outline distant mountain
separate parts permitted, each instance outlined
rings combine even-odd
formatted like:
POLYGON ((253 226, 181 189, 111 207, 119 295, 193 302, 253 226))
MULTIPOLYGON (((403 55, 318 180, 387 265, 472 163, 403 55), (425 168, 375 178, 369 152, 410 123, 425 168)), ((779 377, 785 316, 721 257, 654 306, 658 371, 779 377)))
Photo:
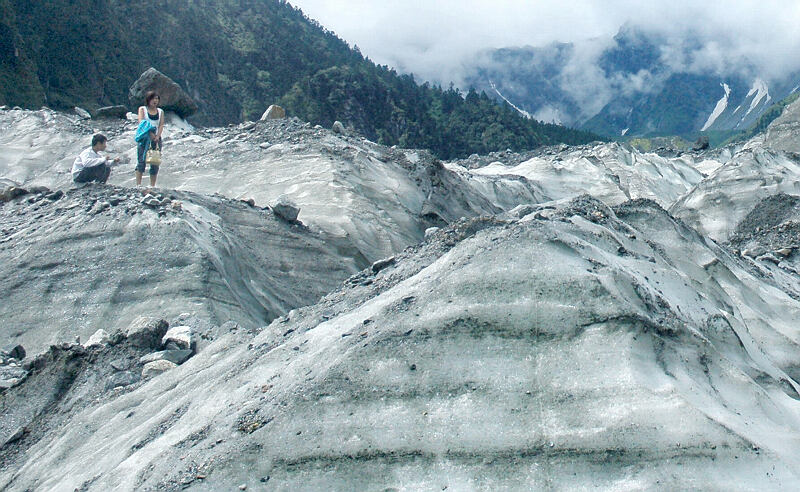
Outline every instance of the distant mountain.
POLYGON ((700 41, 690 37, 682 40, 681 53, 671 53, 663 48, 669 44, 664 37, 626 24, 610 42, 595 40, 580 44, 554 44, 543 47, 506 48, 483 53, 476 58, 468 70, 466 83, 510 103, 522 113, 539 119, 573 126, 608 136, 645 136, 674 135, 691 136, 704 131, 733 133, 747 130, 772 105, 800 88, 800 74, 794 74, 783 80, 771 80, 746 74, 725 76, 676 68, 674 58, 684 58, 702 47, 700 41))
POLYGON ((76 105, 90 109, 106 105, 127 104, 128 88, 147 67, 155 67, 178 82, 197 102, 201 110, 192 118, 195 123, 217 125, 257 119, 271 103, 285 104, 290 114, 328 127, 337 119, 382 144, 429 148, 439 157, 448 158, 508 149, 521 150, 552 143, 587 143, 598 136, 532 121, 484 96, 463 97, 457 92, 420 85, 364 58, 360 52, 283 0, 161 0, 113 0, 98 2, 91 0, 54 0, 43 2, 0 0, 0 104, 38 109, 42 104, 56 109, 69 109, 76 105))

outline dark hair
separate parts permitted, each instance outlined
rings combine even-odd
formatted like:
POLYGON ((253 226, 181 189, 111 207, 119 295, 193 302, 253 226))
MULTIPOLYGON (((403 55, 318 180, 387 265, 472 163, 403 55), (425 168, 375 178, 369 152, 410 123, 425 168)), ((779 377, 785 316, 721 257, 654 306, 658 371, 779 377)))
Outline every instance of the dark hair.
POLYGON ((145 105, 148 106, 151 100, 156 97, 160 97, 156 91, 150 91, 146 92, 145 97, 145 105))
POLYGON ((92 147, 93 147, 98 144, 104 143, 107 141, 107 137, 102 134, 95 134, 92 138, 92 147))

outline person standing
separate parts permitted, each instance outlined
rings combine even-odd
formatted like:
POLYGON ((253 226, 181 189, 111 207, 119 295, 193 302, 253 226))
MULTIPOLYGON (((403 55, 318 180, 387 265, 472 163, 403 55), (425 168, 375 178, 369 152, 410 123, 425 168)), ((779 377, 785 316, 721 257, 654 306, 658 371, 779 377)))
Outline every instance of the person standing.
MULTIPOLYGON (((147 151, 151 149, 161 151, 162 145, 162 141, 161 137, 164 125, 164 111, 158 107, 160 103, 160 96, 154 91, 148 91, 145 95, 145 106, 141 106, 138 111, 138 120, 140 124, 146 118, 155 129, 155 132, 150 132, 149 137, 145 138, 138 142, 137 149, 136 183, 139 187, 142 181, 142 177, 145 170, 147 151)), ((159 169, 159 165, 155 165, 151 164, 149 171, 151 188, 155 186, 159 169)))
POLYGON ((73 181, 77 183, 95 182, 106 183, 111 173, 111 165, 121 162, 119 157, 112 160, 110 157, 98 154, 107 148, 107 138, 101 134, 95 134, 92 138, 91 147, 84 150, 75 160, 72 167, 72 171, 73 181))

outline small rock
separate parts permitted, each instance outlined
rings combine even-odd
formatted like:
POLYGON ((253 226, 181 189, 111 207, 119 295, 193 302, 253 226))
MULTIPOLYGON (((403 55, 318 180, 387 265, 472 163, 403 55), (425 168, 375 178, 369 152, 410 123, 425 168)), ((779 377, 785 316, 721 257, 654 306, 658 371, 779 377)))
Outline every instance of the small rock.
POLYGON ((766 252, 764 248, 760 246, 756 246, 756 247, 750 249, 746 249, 741 253, 745 256, 752 258, 756 258, 762 255, 766 252))
POLYGON ((269 206, 276 215, 290 222, 294 222, 298 217, 300 209, 287 195, 283 194, 269 202, 269 206))
POLYGON ((88 348, 97 346, 102 347, 108 344, 110 337, 106 331, 102 329, 98 329, 87 341, 84 345, 84 348, 88 348))
POLYGON ((120 105, 113 106, 102 107, 94 111, 94 117, 97 118, 124 119, 126 119, 127 114, 127 110, 126 106, 120 105))
POLYGON ((259 144, 259 147, 263 149, 267 149, 267 148, 271 147, 271 143, 267 142, 263 142, 259 144))
POLYGON ((268 107, 268 108, 262 116, 260 120, 263 121, 267 120, 282 119, 286 117, 285 110, 281 107, 277 105, 272 105, 268 107))
POLYGON ((344 125, 339 121, 335 121, 332 127, 332 131, 335 133, 344 135, 346 131, 344 125))
POLYGON ((787 257, 791 255, 793 251, 793 248, 783 248, 776 251, 776 254, 783 257, 787 257))
POLYGON ((254 199, 253 198, 249 198, 245 200, 243 200, 244 202, 245 203, 252 207, 255 207, 256 203, 254 199))
POLYGON ((45 198, 52 201, 56 201, 60 199, 64 196, 64 192, 62 190, 58 190, 45 194, 45 198))
POLYGON ((188 350, 193 348, 193 335, 191 327, 183 325, 185 326, 177 326, 169 329, 161 340, 161 345, 165 346, 172 342, 178 346, 183 350, 188 350))
POLYGON ((149 317, 138 317, 127 330, 127 337, 133 346, 143 348, 159 348, 162 344, 162 339, 167 332, 169 325, 166 320, 149 317))
POLYGON ((140 358, 140 362, 144 364, 160 360, 166 360, 179 365, 189 359, 192 355, 192 350, 187 350, 180 349, 178 350, 165 350, 148 354, 140 358))
POLYGON ((395 263, 395 257, 394 256, 374 262, 371 267, 373 273, 377 273, 391 265, 395 263))
POLYGON ((11 345, 6 347, 0 351, 4 356, 10 357, 17 360, 23 360, 26 356, 26 351, 22 345, 16 344, 18 345, 11 345))
POLYGON ((439 227, 431 227, 426 229, 424 235, 425 239, 428 239, 437 233, 440 229, 439 227))
POLYGON ((755 258, 759 261, 767 261, 777 265, 780 263, 780 260, 776 257, 770 253, 768 253, 755 258))
POLYGON ((247 485, 246 484, 242 484, 240 485, 239 486, 239 490, 245 490, 247 489, 247 485))
POLYGON ((90 119, 91 117, 90 113, 84 109, 76 106, 73 110, 81 119, 90 119))
POLYGON ((254 122, 249 122, 242 125, 242 131, 248 131, 253 129, 256 127, 256 123, 254 122))
POLYGON ((110 364, 113 369, 117 371, 123 371, 127 370, 129 366, 127 360, 118 359, 113 361, 110 364))
POLYGON ((107 385, 106 384, 107 389, 111 389, 119 387, 125 387, 139 382, 141 378, 138 374, 131 371, 126 370, 112 374, 109 378, 107 385))
POLYGON ((147 379, 159 375, 172 369, 178 366, 176 364, 166 360, 158 360, 145 364, 142 370, 142 379, 147 379))
POLYGON ((8 202, 18 197, 23 196, 29 193, 26 189, 14 186, 10 186, 2 191, 0 194, 0 202, 8 202))
POLYGON ((10 444, 19 440, 24 436, 25 432, 25 427, 20 426, 8 437, 0 448, 4 447, 9 444, 10 444))

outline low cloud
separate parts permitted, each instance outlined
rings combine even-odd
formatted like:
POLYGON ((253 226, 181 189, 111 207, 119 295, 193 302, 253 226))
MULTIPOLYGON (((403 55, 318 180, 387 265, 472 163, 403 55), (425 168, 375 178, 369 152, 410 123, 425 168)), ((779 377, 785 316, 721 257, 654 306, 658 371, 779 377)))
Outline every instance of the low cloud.
MULTIPOLYGON (((663 59, 675 70, 712 71, 721 75, 744 72, 767 79, 784 77, 800 68, 800 3, 783 0, 710 0, 703 2, 680 0, 642 2, 638 0, 575 0, 568 3, 552 0, 500 0, 495 2, 440 0, 433 2, 414 0, 351 0, 344 2, 333 0, 292 0, 291 3, 353 45, 358 45, 362 52, 374 61, 443 85, 462 82, 463 65, 484 49, 516 46, 542 46, 555 42, 584 44, 591 40, 610 40, 625 23, 663 36, 665 44, 662 48, 663 59), (690 33, 693 46, 686 45, 690 33)), ((580 73, 593 62, 589 56, 577 60, 588 64, 573 70, 580 73)), ((576 81, 577 85, 590 83, 593 74, 583 74, 583 81, 576 81)))

